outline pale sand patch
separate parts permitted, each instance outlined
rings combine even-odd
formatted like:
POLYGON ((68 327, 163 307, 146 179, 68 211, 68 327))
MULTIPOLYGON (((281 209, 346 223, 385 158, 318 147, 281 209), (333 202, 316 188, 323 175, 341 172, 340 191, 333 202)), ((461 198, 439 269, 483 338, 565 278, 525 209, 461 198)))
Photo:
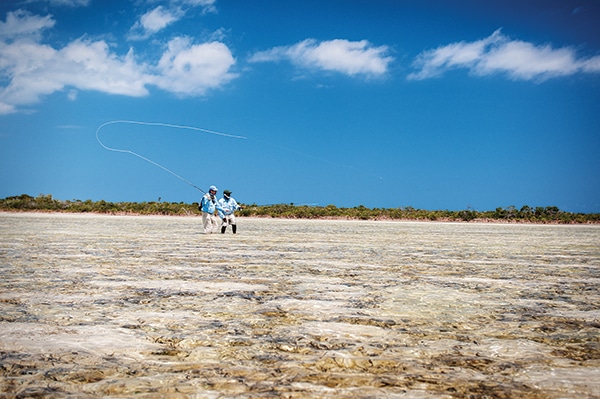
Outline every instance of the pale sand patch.
POLYGON ((600 388, 600 308, 600 226, 556 226, 491 224, 249 219, 240 218, 238 235, 201 235, 200 218, 30 214, 0 214, 0 397, 36 397, 247 398, 253 397, 400 398, 596 398, 600 388))

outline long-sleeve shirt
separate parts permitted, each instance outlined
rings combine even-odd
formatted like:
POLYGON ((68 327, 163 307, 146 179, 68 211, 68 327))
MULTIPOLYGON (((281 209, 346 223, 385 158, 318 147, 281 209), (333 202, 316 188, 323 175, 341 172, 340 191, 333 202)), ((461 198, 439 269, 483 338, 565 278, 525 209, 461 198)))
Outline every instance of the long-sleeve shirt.
POLYGON ((219 217, 223 218, 227 215, 229 215, 233 214, 236 210, 240 208, 240 207, 234 198, 232 197, 227 198, 223 197, 218 201, 218 205, 217 209, 218 211, 219 217))
POLYGON ((210 195, 209 192, 202 197, 200 207, 201 211, 204 212, 211 214, 215 214, 214 213, 217 208, 218 211, 218 203, 215 197, 210 195))

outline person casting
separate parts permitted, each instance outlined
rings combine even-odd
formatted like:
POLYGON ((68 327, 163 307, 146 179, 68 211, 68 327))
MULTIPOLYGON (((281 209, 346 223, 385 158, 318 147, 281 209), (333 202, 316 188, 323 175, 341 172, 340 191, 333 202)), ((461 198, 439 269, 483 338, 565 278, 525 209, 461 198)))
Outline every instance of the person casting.
POLYGON ((220 207, 216 198, 216 195, 218 190, 216 186, 210 186, 208 191, 202 198, 199 207, 202 212, 203 231, 205 235, 206 234, 216 233, 218 230, 218 221, 215 215, 215 211, 220 207))

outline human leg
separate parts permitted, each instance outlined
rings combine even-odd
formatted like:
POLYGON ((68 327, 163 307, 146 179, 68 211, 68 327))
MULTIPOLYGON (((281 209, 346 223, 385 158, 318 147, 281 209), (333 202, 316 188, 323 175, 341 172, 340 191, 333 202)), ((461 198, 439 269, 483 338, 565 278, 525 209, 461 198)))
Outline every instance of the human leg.
POLYGON ((237 232, 237 228, 235 215, 233 214, 232 214, 228 216, 228 222, 232 227, 233 234, 236 234, 237 232))
POLYGON ((218 219, 216 216, 212 215, 210 215, 211 224, 210 228, 210 232, 212 233, 216 233, 218 230, 219 226, 218 219))
POLYGON ((208 213, 204 212, 202 213, 203 233, 206 234, 210 233, 211 225, 210 216, 208 213))

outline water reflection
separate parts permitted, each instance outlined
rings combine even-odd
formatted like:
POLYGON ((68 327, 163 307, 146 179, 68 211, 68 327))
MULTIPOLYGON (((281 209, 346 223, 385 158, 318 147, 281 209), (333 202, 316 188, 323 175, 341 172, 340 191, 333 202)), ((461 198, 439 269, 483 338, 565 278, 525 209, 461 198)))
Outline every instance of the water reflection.
POLYGON ((600 226, 563 226, 240 219, 238 235, 202 235, 198 218, 71 215, 0 214, 0 310, 1 392, 8 397, 56 396, 95 396, 191 398, 256 397, 349 397, 472 398, 495 397, 538 398, 594 398, 600 390, 600 293, 600 226))

